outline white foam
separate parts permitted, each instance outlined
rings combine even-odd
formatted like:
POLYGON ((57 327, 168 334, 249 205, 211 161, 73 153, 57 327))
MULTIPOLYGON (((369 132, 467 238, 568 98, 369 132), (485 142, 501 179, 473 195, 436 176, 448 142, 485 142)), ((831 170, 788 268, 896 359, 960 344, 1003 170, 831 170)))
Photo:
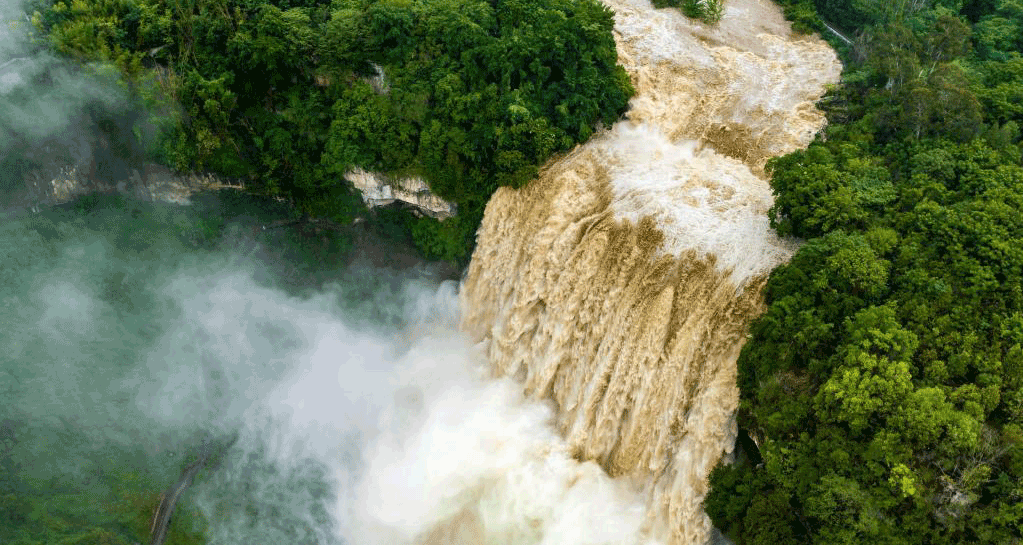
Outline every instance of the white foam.
POLYGON ((695 249, 701 257, 713 256, 719 269, 730 272, 737 284, 769 271, 791 255, 793 243, 781 239, 770 229, 767 214, 773 200, 768 183, 753 174, 748 166, 689 140, 673 142, 655 126, 619 123, 607 136, 601 147, 606 157, 614 193, 612 208, 617 218, 636 222, 645 217, 655 219, 665 235, 662 252, 678 256, 695 249))
POLYGON ((227 430, 241 428, 241 437, 224 467, 199 486, 197 502, 211 521, 210 543, 288 542, 289 535, 315 536, 317 541, 369 545, 506 543, 516 545, 589 545, 639 543, 644 501, 626 482, 612 479, 593 462, 578 462, 552 426, 552 411, 547 404, 525 399, 519 386, 509 379, 490 379, 484 358, 458 329, 458 299, 453 282, 434 288, 408 282, 403 315, 411 324, 402 335, 386 335, 360 327, 331 303, 329 292, 303 301, 257 285, 247 273, 233 273, 205 278, 183 273, 169 282, 163 293, 174 295, 181 313, 156 345, 143 370, 126 383, 136 390, 138 407, 161 424, 187 426, 200 422, 227 430), (334 517, 334 536, 325 536, 316 514, 323 510, 334 517), (329 506, 315 490, 325 479, 337 497, 329 506), (254 503, 256 516, 231 508, 238 497, 254 503))

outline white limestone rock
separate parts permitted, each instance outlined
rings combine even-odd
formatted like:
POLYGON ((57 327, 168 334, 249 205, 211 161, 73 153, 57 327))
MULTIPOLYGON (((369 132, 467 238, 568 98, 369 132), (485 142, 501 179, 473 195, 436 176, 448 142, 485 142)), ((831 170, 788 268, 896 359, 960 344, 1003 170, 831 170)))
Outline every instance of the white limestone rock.
POLYGON ((351 182, 360 192, 365 203, 371 208, 388 205, 398 201, 411 205, 424 214, 442 220, 453 216, 457 213, 455 204, 448 202, 433 194, 426 183, 420 178, 412 178, 390 179, 382 175, 356 168, 346 173, 345 178, 351 182))

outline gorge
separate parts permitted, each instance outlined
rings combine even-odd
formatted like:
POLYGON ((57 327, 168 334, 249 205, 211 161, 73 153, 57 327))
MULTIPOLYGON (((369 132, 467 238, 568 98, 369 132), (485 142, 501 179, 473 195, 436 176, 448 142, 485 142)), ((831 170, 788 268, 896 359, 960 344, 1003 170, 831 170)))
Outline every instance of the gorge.
MULTIPOLYGON (((828 45, 813 37, 792 35, 776 6, 765 0, 731 0, 716 26, 687 19, 674 9, 655 9, 645 0, 607 0, 614 13, 617 52, 636 90, 626 118, 543 166, 539 177, 520 189, 500 188, 487 205, 474 254, 461 282, 443 281, 428 264, 398 273, 364 262, 310 290, 290 284, 300 267, 286 265, 285 233, 264 234, 269 220, 250 210, 223 220, 225 204, 183 212, 163 203, 76 204, 55 213, 63 220, 14 219, 4 225, 5 291, 5 412, 0 414, 12 446, 5 461, 24 469, 23 490, 66 492, 81 484, 90 497, 115 497, 119 509, 160 503, 131 497, 102 479, 123 472, 123 482, 149 478, 172 483, 188 453, 210 433, 239 435, 219 470, 197 480, 189 507, 209 543, 516 544, 706 543, 714 532, 701 506, 709 471, 735 445, 737 396, 735 363, 750 321, 763 310, 761 290, 771 269, 789 258, 798 242, 779 238, 767 225, 772 196, 764 170, 767 159, 808 145, 826 121, 814 105, 842 69, 828 45), (171 234, 192 222, 186 245, 171 234)), ((29 512, 25 520, 55 526, 43 508, 28 509, 0 494, 0 509, 29 512)))

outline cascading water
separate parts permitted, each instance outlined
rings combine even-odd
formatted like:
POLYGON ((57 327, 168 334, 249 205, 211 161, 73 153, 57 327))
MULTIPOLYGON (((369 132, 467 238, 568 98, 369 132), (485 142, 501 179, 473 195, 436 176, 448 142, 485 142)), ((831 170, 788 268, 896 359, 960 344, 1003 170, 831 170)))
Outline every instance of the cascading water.
POLYGON ((625 120, 546 167, 539 178, 522 190, 500 189, 489 202, 462 292, 462 327, 482 343, 495 375, 519 378, 529 397, 554 400, 557 425, 574 457, 599 463, 608 474, 640 485, 647 496, 645 535, 674 544, 703 543, 712 527, 701 507, 707 476, 722 454, 731 451, 736 435, 734 416, 738 400, 735 365, 750 320, 762 311, 761 289, 770 270, 789 258, 795 246, 771 232, 766 215, 773 199, 763 171, 767 159, 808 145, 826 120, 813 104, 841 74, 835 53, 818 38, 792 36, 775 5, 757 0, 726 1, 723 19, 714 27, 685 19, 677 10, 654 10, 647 0, 604 0, 615 12, 619 57, 638 91, 625 120))

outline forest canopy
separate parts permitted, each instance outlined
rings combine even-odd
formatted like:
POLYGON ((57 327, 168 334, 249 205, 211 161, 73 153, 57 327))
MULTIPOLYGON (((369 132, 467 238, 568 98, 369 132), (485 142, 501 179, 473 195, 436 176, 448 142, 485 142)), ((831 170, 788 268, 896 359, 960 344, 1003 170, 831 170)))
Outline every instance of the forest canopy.
POLYGON ((739 356, 740 426, 758 441, 762 462, 719 466, 713 473, 705 508, 716 525, 742 544, 857 544, 1020 543, 1023 538, 1023 149, 1020 132, 1023 118, 1023 5, 1016 0, 982 0, 962 2, 869 3, 841 0, 784 0, 795 28, 824 30, 819 14, 856 39, 850 47, 839 43, 845 66, 842 83, 822 100, 830 125, 809 148, 772 160, 768 166, 776 199, 770 218, 777 232, 806 240, 791 261, 772 272, 766 291, 768 311, 751 326, 751 338, 739 356))
POLYGON ((335 0, 329 3, 312 0, 60 0, 37 7, 33 19, 57 51, 81 61, 115 63, 141 103, 153 116, 138 132, 152 157, 181 171, 203 170, 246 179, 261 193, 290 198, 309 213, 346 221, 362 206, 343 176, 355 167, 397 176, 422 176, 436 194, 459 205, 459 216, 442 223, 429 218, 402 218, 418 245, 432 258, 467 260, 485 201, 499 185, 518 187, 534 177, 541 163, 587 139, 599 126, 612 124, 624 112, 633 90, 625 70, 617 64, 612 13, 597 0, 335 0))

